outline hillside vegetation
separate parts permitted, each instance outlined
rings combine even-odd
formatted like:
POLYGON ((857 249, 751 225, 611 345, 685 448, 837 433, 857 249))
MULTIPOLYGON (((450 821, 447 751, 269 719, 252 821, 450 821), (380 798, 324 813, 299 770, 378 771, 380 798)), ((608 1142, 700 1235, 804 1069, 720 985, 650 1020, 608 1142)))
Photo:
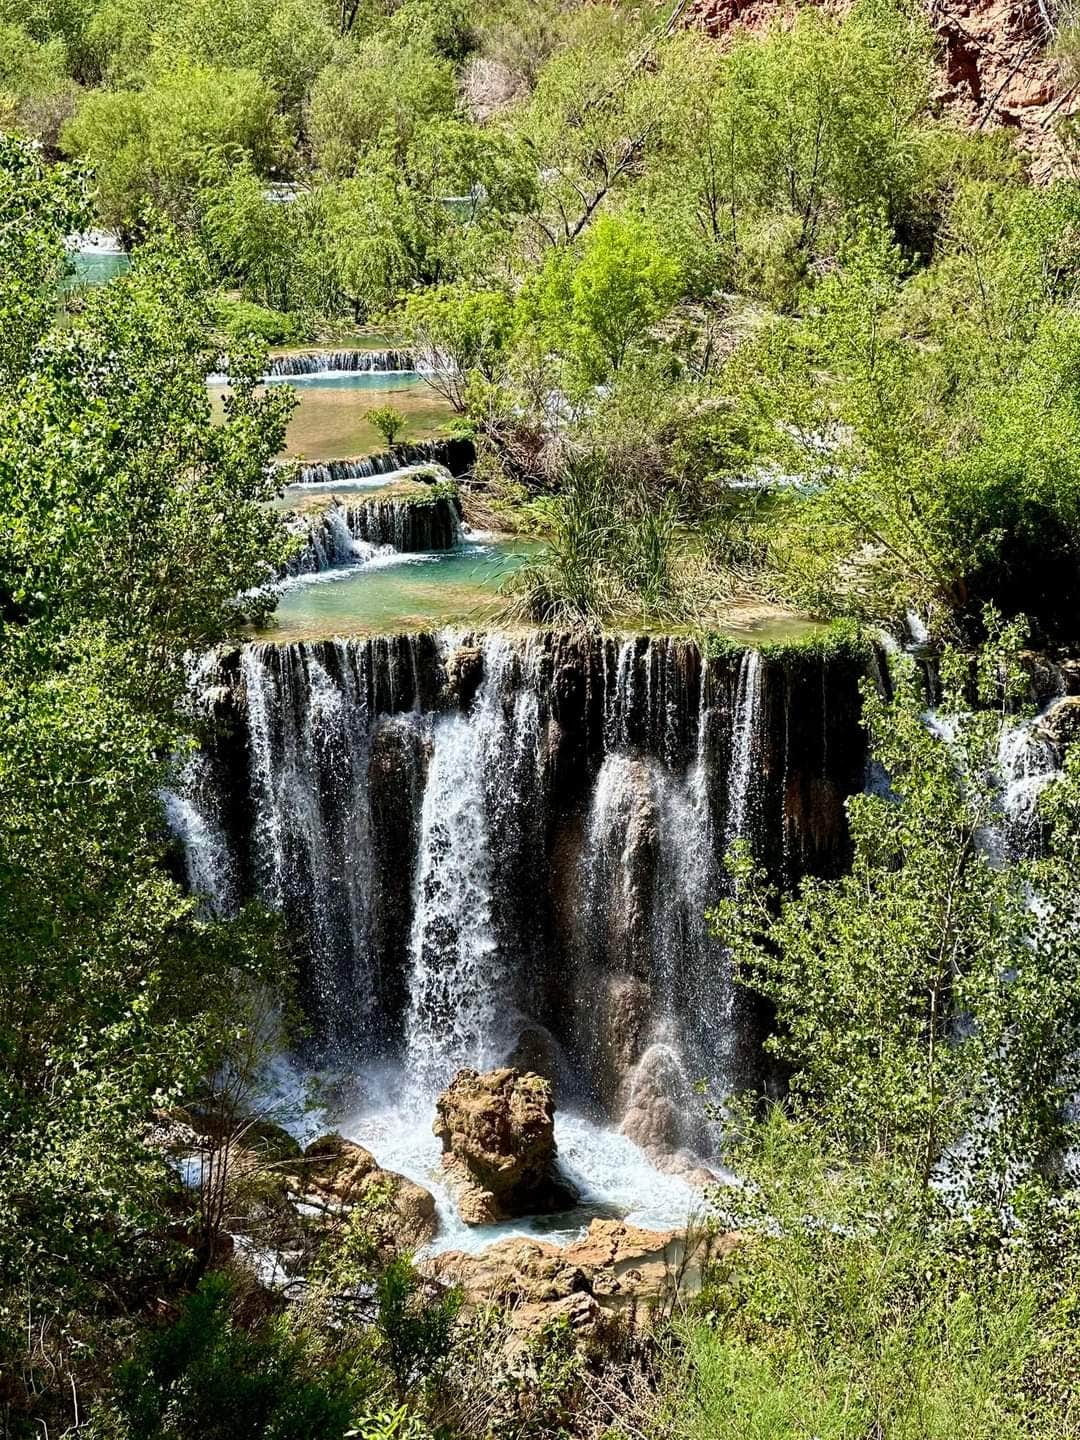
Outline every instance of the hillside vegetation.
MULTIPOLYGON (((936 102, 937 40, 920 6, 859 0, 843 16, 799 7, 720 47, 667 7, 483 0, 0 0, 0 928, 0 1425, 14 1437, 84 1433, 100 1440, 659 1440, 992 1440, 1080 1435, 1075 1385, 1080 1284, 1073 1163, 1080 1032, 1080 770, 1075 753, 1041 795, 1023 845, 1001 844, 1000 760, 1030 712, 1031 646, 1060 655, 1080 640, 1080 182, 1034 183, 1007 132, 961 126, 936 102), (234 1215, 272 1219, 282 1196, 275 1134, 254 1170, 182 1186, 167 1151, 193 1115, 225 1134, 242 1133, 269 1026, 291 1010, 287 936, 256 906, 227 921, 209 918, 176 880, 159 794, 211 720, 186 703, 191 660, 267 608, 257 588, 289 560, 272 470, 293 402, 284 388, 259 387, 268 345, 369 339, 374 329, 434 364, 457 430, 477 442, 471 499, 504 526, 543 535, 548 545, 516 578, 507 613, 535 623, 704 629, 725 598, 755 596, 864 628, 918 636, 933 656, 942 724, 927 728, 924 671, 900 657, 883 692, 866 685, 866 725, 889 781, 850 802, 851 871, 780 897, 738 849, 713 920, 770 1021, 783 1095, 732 1097, 722 1117, 740 1187, 710 1198, 710 1222, 747 1236, 692 1304, 596 1356, 562 1325, 507 1353, 506 1320, 429 1286, 395 1241, 380 1197, 342 1223, 304 1231, 311 1281, 302 1304, 286 1306, 228 1261, 234 1215), (65 236, 114 228, 133 252, 131 272, 101 289, 65 291, 65 236), (224 350, 233 391, 216 421, 205 388, 224 350)), ((383 408, 370 418, 391 444, 402 417, 383 408)))

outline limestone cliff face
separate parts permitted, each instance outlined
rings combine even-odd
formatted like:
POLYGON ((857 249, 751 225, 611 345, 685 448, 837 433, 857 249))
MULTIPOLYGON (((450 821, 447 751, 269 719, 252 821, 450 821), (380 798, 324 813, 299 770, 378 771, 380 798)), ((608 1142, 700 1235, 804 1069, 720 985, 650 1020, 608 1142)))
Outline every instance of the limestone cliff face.
MULTIPOLYGON (((1057 135, 1060 121, 1077 111, 1080 88, 1064 72, 1053 51, 1055 6, 1051 0, 922 0, 939 40, 939 81, 935 97, 942 110, 979 129, 1006 128, 1017 132, 1034 178, 1042 181, 1069 171, 1069 163, 1057 135)), ((780 0, 693 0, 686 12, 687 23, 721 39, 743 30, 760 31, 791 8, 780 0)), ((850 7, 850 0, 824 0, 822 7, 841 14, 850 7)))

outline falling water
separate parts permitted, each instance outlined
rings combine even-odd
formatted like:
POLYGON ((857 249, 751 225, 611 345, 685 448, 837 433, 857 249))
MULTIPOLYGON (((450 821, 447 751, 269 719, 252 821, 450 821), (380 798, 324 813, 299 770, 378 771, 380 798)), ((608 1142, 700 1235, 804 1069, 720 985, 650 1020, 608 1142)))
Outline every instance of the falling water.
POLYGON ((365 350, 354 350, 314 351, 275 356, 271 358, 267 374, 277 377, 296 377, 319 374, 372 373, 415 373, 416 367, 412 353, 395 349, 365 350))
POLYGON ((721 944, 709 932, 704 913, 722 892, 720 860, 727 835, 749 832, 764 863, 780 855, 788 832, 798 867, 830 866, 844 843, 844 797, 861 782, 863 758, 855 671, 838 669, 822 706, 823 659, 790 671, 791 723, 767 730, 769 677, 780 672, 754 654, 704 659, 691 641, 538 634, 517 637, 453 635, 249 645, 220 657, 205 677, 223 721, 197 772, 178 778, 169 812, 185 843, 189 880, 224 909, 253 893, 284 914, 319 1055, 350 1061, 377 1055, 404 1067, 427 1096, 461 1065, 502 1062, 524 1043, 531 1063, 559 1072, 573 1093, 618 1115, 636 1107, 656 1130, 658 1091, 675 1065, 688 1084, 702 1075, 734 1084, 748 1040, 721 944))
POLYGON ((750 839, 751 806, 753 800, 759 715, 763 696, 763 675, 760 651, 746 650, 740 663, 732 741, 732 757, 728 785, 728 803, 724 835, 727 844, 736 839, 750 839))

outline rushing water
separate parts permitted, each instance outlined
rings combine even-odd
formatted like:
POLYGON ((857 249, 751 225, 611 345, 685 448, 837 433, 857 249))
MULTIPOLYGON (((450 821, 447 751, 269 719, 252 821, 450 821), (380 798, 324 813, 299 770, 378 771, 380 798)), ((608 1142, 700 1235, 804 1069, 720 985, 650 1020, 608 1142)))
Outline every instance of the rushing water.
MULTIPOLYGON (((545 1052, 549 1066, 607 1109, 620 1108, 648 1052, 657 1075, 674 1055, 692 1071, 731 1082, 742 1039, 722 947, 703 921, 706 906, 722 889, 720 845, 735 785, 753 789, 754 853, 775 867, 829 867, 844 853, 843 798, 862 775, 854 669, 839 666, 828 687, 813 666, 794 672, 762 662, 754 720, 752 779, 744 781, 738 726, 747 724, 739 655, 704 662, 691 641, 636 641, 447 633, 440 636, 247 646, 202 680, 236 710, 230 733, 200 759, 197 783, 181 786, 174 816, 191 855, 187 873, 204 888, 231 874, 286 914, 302 948, 301 966, 311 1012, 330 1052, 398 1055, 429 1100, 460 1063, 489 1064, 523 1044, 545 1052), (827 730, 844 742, 830 749, 827 730)), ((227 909, 231 894, 211 894, 214 907, 227 909)))

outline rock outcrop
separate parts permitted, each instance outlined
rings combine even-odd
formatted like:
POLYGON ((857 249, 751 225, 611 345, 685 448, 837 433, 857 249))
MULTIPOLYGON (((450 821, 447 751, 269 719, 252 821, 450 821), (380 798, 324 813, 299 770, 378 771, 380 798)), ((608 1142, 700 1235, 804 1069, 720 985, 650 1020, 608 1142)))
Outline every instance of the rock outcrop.
POLYGON ((374 1215, 375 1224, 384 1223, 396 1244, 408 1248, 425 1244, 433 1238, 438 1228, 435 1199, 426 1189, 398 1173, 382 1169, 369 1151, 337 1134, 331 1134, 314 1141, 305 1151, 291 1183, 303 1202, 310 1206, 346 1213, 355 1205, 366 1202, 385 1205, 385 1216, 374 1215))
POLYGON ((590 1331, 613 1317, 639 1321, 700 1289, 706 1266, 730 1253, 739 1242, 737 1234, 714 1235, 705 1230, 689 1234, 686 1230, 647 1231, 618 1220, 594 1220, 584 1238, 566 1247, 526 1238, 507 1238, 477 1254, 450 1251, 425 1263, 431 1277, 460 1286, 469 1304, 502 1303, 509 1309, 516 1329, 534 1329, 566 1312, 575 1330, 590 1331))
POLYGON ((572 1205, 576 1198, 570 1186, 557 1174, 552 1087, 541 1075, 504 1068, 481 1074, 471 1069, 460 1070, 448 1088, 438 1097, 434 1133, 442 1143, 443 1163, 463 1221, 471 1225, 489 1224, 516 1216, 557 1211, 572 1205))

